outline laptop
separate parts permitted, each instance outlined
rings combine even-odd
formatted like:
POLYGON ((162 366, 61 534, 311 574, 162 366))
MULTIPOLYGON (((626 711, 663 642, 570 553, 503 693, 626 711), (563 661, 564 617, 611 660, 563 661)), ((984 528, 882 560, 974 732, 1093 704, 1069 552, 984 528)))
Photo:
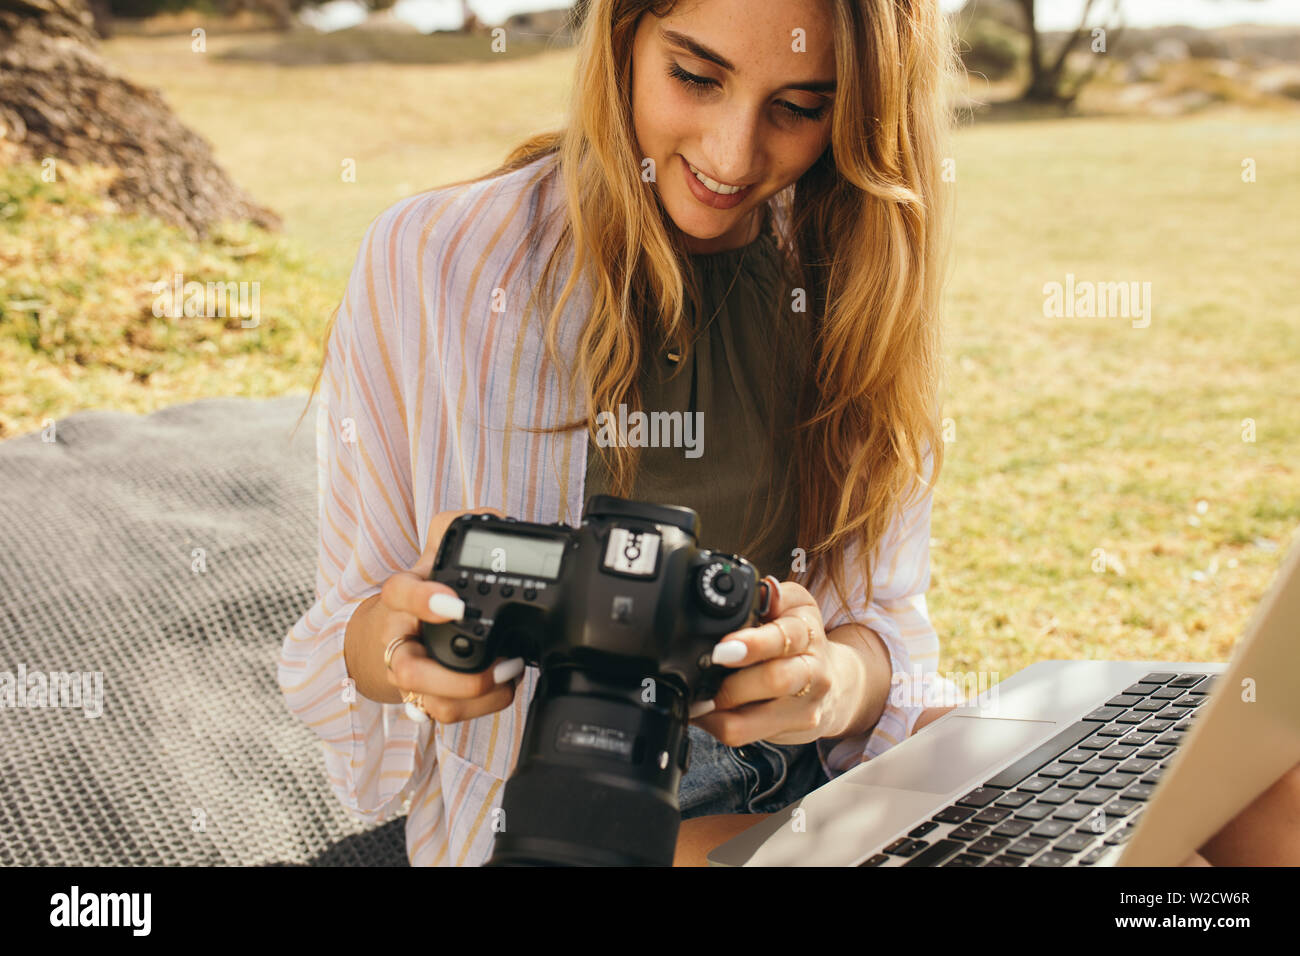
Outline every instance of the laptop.
POLYGON ((953 710, 883 754, 852 769, 714 849, 707 857, 710 865, 914 866, 1177 866, 1300 759, 1300 543, 1296 543, 1254 615, 1229 665, 1184 662, 1046 661, 1032 665, 953 710))

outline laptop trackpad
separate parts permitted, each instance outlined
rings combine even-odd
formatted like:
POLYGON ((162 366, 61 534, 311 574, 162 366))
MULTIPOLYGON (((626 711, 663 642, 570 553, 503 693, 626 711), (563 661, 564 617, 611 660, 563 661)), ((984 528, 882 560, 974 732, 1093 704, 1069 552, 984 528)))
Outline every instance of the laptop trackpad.
POLYGON ((1014 757, 1049 736, 1056 722, 951 715, 906 740, 906 746, 894 747, 844 776, 853 784, 945 794, 980 775, 979 783, 992 776, 1014 757))

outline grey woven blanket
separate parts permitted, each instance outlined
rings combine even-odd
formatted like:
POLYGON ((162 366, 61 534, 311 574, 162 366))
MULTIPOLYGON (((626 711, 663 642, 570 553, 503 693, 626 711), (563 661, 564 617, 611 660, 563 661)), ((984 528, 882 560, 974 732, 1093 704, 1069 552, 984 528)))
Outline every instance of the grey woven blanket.
POLYGON ((0 865, 289 864, 406 865, 402 819, 369 829, 349 816, 327 787, 318 738, 287 711, 276 682, 275 663, 284 633, 313 602, 316 520, 314 411, 289 439, 305 395, 269 400, 211 399, 168 408, 147 416, 91 411, 56 422, 52 443, 37 432, 0 443, 0 865))

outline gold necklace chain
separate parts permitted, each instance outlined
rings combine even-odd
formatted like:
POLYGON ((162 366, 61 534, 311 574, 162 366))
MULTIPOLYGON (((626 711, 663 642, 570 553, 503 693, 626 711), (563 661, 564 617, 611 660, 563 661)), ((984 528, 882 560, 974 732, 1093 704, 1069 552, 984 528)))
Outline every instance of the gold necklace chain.
MULTIPOLYGON (((725 304, 740 275, 744 261, 750 247, 760 241, 768 224, 769 207, 764 205, 764 219, 758 235, 754 240, 743 247, 736 271, 719 304, 705 324, 686 345, 687 352, 703 335, 711 326, 725 304)), ((681 359, 683 353, 669 351, 665 353, 668 361, 676 365, 681 359)))

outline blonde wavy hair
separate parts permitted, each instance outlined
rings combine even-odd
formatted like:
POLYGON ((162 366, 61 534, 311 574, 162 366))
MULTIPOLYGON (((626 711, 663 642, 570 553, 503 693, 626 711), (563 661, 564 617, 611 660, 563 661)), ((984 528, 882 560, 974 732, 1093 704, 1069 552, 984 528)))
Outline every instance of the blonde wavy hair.
MULTIPOLYGON (((857 539, 868 601, 872 594, 872 558, 895 513, 936 482, 944 460, 939 413, 942 378, 939 305, 947 250, 949 206, 941 176, 944 138, 951 124, 951 82, 960 70, 949 26, 934 0, 828 0, 834 28, 836 83, 830 147, 798 181, 772 200, 784 211, 783 252, 808 305, 800 334, 808 336, 810 363, 798 404, 794 464, 798 489, 798 542, 806 542, 806 581, 827 574, 844 605, 844 547, 857 539), (923 473, 926 448, 934 457, 928 482, 923 473)), ((630 102, 633 38, 642 15, 667 16, 678 0, 592 0, 579 34, 573 105, 565 128, 532 137, 515 148, 499 168, 449 187, 496 178, 550 155, 558 162, 567 215, 558 243, 544 267, 540 283, 550 291, 544 344, 558 369, 556 335, 566 303, 580 282, 590 283, 595 299, 579 340, 577 363, 587 387, 584 417, 556 426, 525 430, 557 433, 585 426, 593 449, 599 409, 641 408, 637 377, 653 334, 685 355, 692 338, 685 303, 699 295, 681 233, 641 177, 630 102), (557 270, 569 251, 575 255, 558 299, 554 294, 557 270)), ((639 457, 636 447, 604 448, 615 495, 630 497, 639 457)))

